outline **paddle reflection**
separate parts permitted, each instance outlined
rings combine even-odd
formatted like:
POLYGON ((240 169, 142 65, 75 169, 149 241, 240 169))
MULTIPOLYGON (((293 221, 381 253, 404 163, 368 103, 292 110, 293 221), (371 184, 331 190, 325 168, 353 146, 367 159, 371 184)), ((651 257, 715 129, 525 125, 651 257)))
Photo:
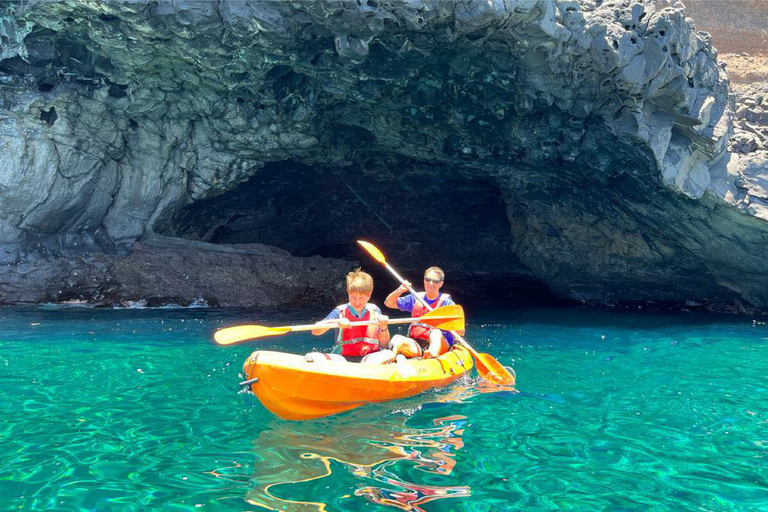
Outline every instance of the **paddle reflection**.
POLYGON ((406 426, 408 416, 402 413, 394 413, 385 418, 361 415, 349 418, 355 422, 343 424, 339 421, 292 423, 276 422, 274 429, 263 432, 254 442, 257 457, 251 481, 255 485, 246 497, 250 504, 273 510, 318 511, 361 508, 363 504, 353 502, 361 497, 371 502, 408 511, 423 511, 421 506, 431 501, 450 498, 465 498, 471 495, 471 487, 458 485, 434 485, 434 481, 452 474, 456 465, 455 454, 463 448, 462 437, 467 417, 456 415, 434 418, 429 427, 417 428, 406 426), (428 479, 432 486, 417 482, 420 471, 432 474, 428 479))

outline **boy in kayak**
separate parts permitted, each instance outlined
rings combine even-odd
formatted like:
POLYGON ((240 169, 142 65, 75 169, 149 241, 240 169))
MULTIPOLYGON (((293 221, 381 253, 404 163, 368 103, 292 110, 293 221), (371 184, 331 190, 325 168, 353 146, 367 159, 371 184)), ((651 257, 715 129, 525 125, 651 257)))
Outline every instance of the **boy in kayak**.
MULTIPOLYGON (((402 354, 408 357, 436 357, 448 351, 453 346, 454 338, 450 332, 435 328, 423 323, 415 322, 409 327, 408 336, 394 335, 389 346, 396 355, 402 354)), ((439 293, 444 281, 444 271, 438 267, 430 267, 424 273, 424 286, 425 292, 417 293, 432 309, 455 304, 448 294, 439 293)), ((410 288, 410 283, 406 282, 388 295, 385 301, 385 306, 403 311, 410 312, 412 317, 420 317, 430 311, 415 295, 411 294, 401 297, 410 288)))
POLYGON ((384 350, 390 342, 390 335, 387 324, 389 317, 381 314, 379 307, 369 302, 373 289, 373 278, 368 274, 359 269, 347 274, 346 283, 349 302, 333 309, 320 323, 326 323, 328 327, 319 328, 311 331, 313 335, 322 335, 330 329, 335 327, 339 328, 336 343, 341 349, 341 357, 337 354, 309 353, 306 357, 309 362, 319 358, 381 364, 394 360, 395 354, 389 350, 384 350), (374 320, 379 324, 363 326, 348 326, 352 322, 361 321, 374 320))

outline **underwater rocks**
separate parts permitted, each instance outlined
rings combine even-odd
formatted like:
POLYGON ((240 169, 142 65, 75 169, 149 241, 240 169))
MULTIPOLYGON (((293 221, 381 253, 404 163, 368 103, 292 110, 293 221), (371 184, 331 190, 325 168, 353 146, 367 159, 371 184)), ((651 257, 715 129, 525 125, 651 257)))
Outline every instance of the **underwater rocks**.
MULTIPOLYGON (((87 258, 120 288, 144 298, 159 292, 137 276, 143 271, 168 275, 162 286, 226 303, 231 289, 176 270, 185 263, 167 253, 153 257, 152 270, 137 264, 119 267, 120 258, 144 255, 147 240, 160 235, 208 243, 196 248, 200 267, 222 268, 234 252, 214 249, 209 243, 232 245, 259 243, 289 249, 294 257, 331 256, 348 261, 359 258, 351 241, 363 236, 391 242, 411 276, 428 261, 447 267, 460 285, 495 282, 495 293, 540 288, 560 297, 592 302, 687 301, 768 307, 768 266, 762 256, 768 236, 762 208, 765 162, 758 157, 761 135, 747 130, 762 113, 734 110, 726 76, 707 33, 698 32, 681 4, 660 8, 646 1, 499 0, 489 1, 131 1, 10 2, 0 16, 0 262, 9 266, 0 291, 5 300, 39 300, 17 283, 43 290, 68 271, 58 254, 78 254, 73 239, 88 239, 87 258)), ((256 272, 248 283, 257 292, 240 295, 236 303, 273 304, 271 279, 259 284, 256 272)), ((327 286, 326 278, 307 275, 307 302, 327 286)), ((352 264, 338 260, 327 264, 337 270, 352 264)))

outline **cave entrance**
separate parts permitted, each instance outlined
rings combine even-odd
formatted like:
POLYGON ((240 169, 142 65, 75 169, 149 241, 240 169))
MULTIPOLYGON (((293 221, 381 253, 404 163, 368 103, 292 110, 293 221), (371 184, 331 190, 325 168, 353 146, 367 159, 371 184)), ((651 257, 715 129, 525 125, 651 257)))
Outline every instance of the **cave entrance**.
POLYGON ((376 243, 402 274, 416 283, 427 266, 438 265, 445 269, 451 288, 460 289, 462 298, 552 298, 547 289, 531 275, 512 250, 512 238, 506 213, 506 205, 497 185, 488 178, 477 178, 468 173, 410 160, 377 157, 342 166, 310 165, 292 161, 271 162, 246 182, 218 197, 199 201, 186 207, 171 221, 155 229, 162 234, 218 244, 261 243, 281 248, 296 256, 322 256, 357 261, 389 290, 395 287, 394 279, 359 248, 354 240, 363 239, 376 243))

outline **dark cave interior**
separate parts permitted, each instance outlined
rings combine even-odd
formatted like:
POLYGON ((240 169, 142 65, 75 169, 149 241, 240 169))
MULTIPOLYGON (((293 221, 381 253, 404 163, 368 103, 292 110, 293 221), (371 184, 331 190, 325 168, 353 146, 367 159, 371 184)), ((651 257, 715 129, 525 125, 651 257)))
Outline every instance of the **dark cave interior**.
POLYGON ((442 267, 447 273, 445 290, 461 290, 461 297, 479 299, 518 299, 555 300, 547 288, 530 273, 512 250, 512 236, 507 219, 505 203, 496 184, 488 178, 472 178, 457 172, 438 169, 436 165, 399 158, 395 160, 372 156, 358 160, 355 170, 348 167, 311 165, 291 161, 271 162, 242 185, 218 197, 202 200, 185 207, 176 217, 156 226, 158 233, 219 244, 261 243, 278 247, 296 256, 321 256, 356 261, 388 289, 397 286, 395 280, 354 242, 360 238, 375 243, 404 277, 420 288, 419 277, 425 268, 434 265, 442 267))

